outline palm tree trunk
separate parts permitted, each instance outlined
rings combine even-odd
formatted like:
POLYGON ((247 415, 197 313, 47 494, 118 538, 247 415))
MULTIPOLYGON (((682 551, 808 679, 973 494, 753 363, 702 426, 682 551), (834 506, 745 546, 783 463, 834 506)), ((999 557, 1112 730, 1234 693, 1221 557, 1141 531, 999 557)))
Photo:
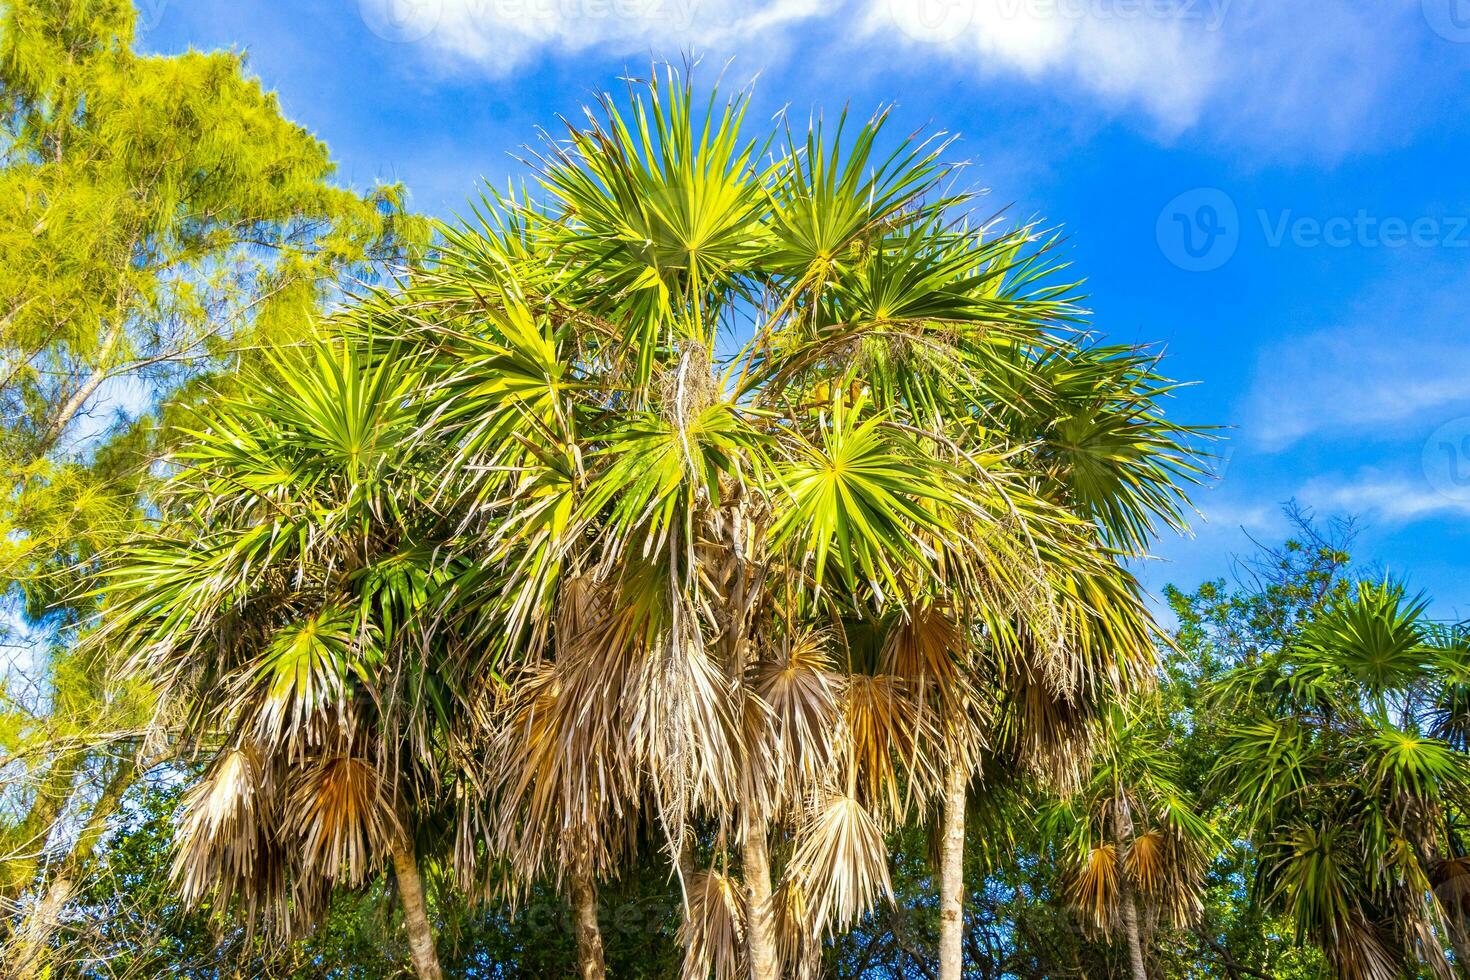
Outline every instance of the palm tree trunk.
POLYGON ((759 820, 757 826, 748 826, 742 848, 743 878, 746 892, 747 910, 747 942, 751 980, 778 980, 779 970, 775 929, 771 905, 771 875, 764 820, 759 820))
MULTIPOLYGON (((1133 980, 1148 980, 1143 953, 1137 904, 1132 885, 1124 868, 1118 875, 1122 918, 1133 980)), ((1129 802, 1121 790, 1117 796, 1115 806, 1115 820, 1117 857, 1120 862, 1124 860, 1128 842, 1132 840, 1134 828, 1129 802)))
POLYGON ((603 944, 599 926, 597 894, 594 880, 589 873, 580 869, 569 874, 569 890, 573 911, 577 950, 577 967, 579 980, 603 980, 606 974, 603 944))
POLYGON ((966 816, 966 781, 963 766, 957 761, 950 764, 945 776, 940 862, 940 923, 939 954, 940 980, 962 980, 964 923, 964 876, 963 867, 966 816))
POLYGON ((412 961, 419 980, 442 980, 442 973, 437 955, 432 927, 430 922, 417 860, 412 841, 404 835, 393 849, 392 859, 400 897, 402 902, 412 961))
POLYGON ((1148 980, 1142 948, 1137 907, 1131 887, 1124 880, 1120 885, 1121 890, 1122 914, 1130 962, 1131 972, 1134 980, 1148 980))

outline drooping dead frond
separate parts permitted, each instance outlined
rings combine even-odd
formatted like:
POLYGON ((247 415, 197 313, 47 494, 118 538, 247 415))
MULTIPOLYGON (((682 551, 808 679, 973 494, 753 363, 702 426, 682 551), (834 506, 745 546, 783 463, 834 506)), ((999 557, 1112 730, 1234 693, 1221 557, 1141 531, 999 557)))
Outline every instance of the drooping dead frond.
POLYGON ((849 795, 829 794, 801 832, 787 872, 805 898, 807 914, 804 919, 813 936, 824 930, 845 930, 883 898, 891 899, 893 892, 887 865, 887 846, 883 832, 868 810, 849 795))
POLYGON ((624 715, 633 751, 632 763, 644 767, 651 775, 660 818, 671 839, 681 839, 690 813, 699 806, 716 813, 724 812, 735 796, 742 768, 743 746, 735 727, 732 684, 709 655, 691 614, 684 616, 654 645, 635 687, 624 691, 624 715))
POLYGON ((713 870, 694 873, 687 885, 688 911, 680 930, 680 940, 686 950, 681 975, 684 980, 708 980, 712 973, 716 980, 736 980, 744 971, 746 914, 744 893, 739 883, 728 876, 713 870))
POLYGON ((852 786, 869 805, 885 807, 888 814, 899 815, 904 809, 904 794, 927 798, 937 784, 939 772, 936 755, 942 744, 934 713, 920 710, 912 684, 896 676, 853 674, 846 679, 840 751, 846 765, 854 770, 847 775, 852 786))
POLYGON ((1112 843, 1104 843, 1092 847, 1083 855, 1069 877, 1068 891, 1073 902, 1085 913, 1088 924, 1102 932, 1110 929, 1117 914, 1120 885, 1120 869, 1116 849, 1112 843))
POLYGON ((775 744, 771 756, 782 768, 781 782, 784 799, 796 799, 815 787, 820 776, 828 770, 833 760, 834 727, 838 721, 842 679, 835 673, 821 633, 810 632, 784 640, 776 656, 762 662, 757 672, 755 688, 762 702, 767 706, 775 744))
POLYGON ((772 915, 782 976, 798 980, 813 980, 820 975, 823 946, 821 935, 821 923, 812 921, 810 905, 799 881, 788 876, 781 881, 771 896, 772 915))
POLYGON ((1431 878, 1434 895, 1452 923, 1457 923, 1460 928, 1470 928, 1470 855, 1441 861, 1432 869, 1431 878))
POLYGON ((1163 835, 1154 829, 1135 837, 1130 843, 1125 854, 1124 867, 1131 880, 1146 893, 1156 892, 1161 887, 1167 872, 1166 842, 1163 835))
POLYGON ((1354 913, 1342 918, 1334 924, 1333 933, 1330 937, 1324 936, 1324 950, 1337 975, 1347 980, 1395 980, 1402 975, 1375 928, 1359 914, 1354 913))
POLYGON ((176 837, 177 847, 171 871, 186 904, 193 905, 218 888, 230 894, 246 883, 266 877, 279 882, 271 892, 279 898, 284 886, 282 868, 268 868, 267 842, 275 836, 278 820, 277 788, 255 752, 247 748, 236 748, 220 754, 203 777, 187 791, 176 837))
POLYGON ((951 762, 970 772, 986 742, 984 729, 989 707, 981 702, 972 681, 973 667, 970 644, 957 621, 933 602, 925 602, 900 613, 886 635, 880 659, 883 672, 905 679, 912 692, 916 710, 924 715, 938 715, 931 721, 944 741, 944 750, 951 762))
POLYGON ((961 669, 965 656, 966 642, 958 625, 932 602, 927 602, 904 611, 896 620, 885 638, 881 659, 882 669, 887 673, 937 687, 940 698, 963 694, 966 681, 961 669))
POLYGON ((512 676, 493 746, 497 821, 502 848, 524 874, 557 873, 567 865, 566 845, 574 838, 589 850, 592 869, 597 876, 610 874, 617 856, 625 852, 636 814, 650 804, 671 841, 680 841, 689 814, 698 806, 720 813, 735 796, 742 745, 732 726, 730 682, 710 659, 688 615, 675 627, 662 626, 657 603, 611 605, 605 598, 583 604, 583 613, 596 612, 579 635, 557 636, 553 661, 512 676))
POLYGON ((504 724, 492 734, 490 765, 498 851, 505 854, 527 880, 548 869, 558 875, 571 864, 573 831, 582 830, 587 839, 578 846, 587 848, 595 871, 605 873, 611 860, 610 850, 627 824, 625 808, 636 792, 636 778, 622 769, 618 744, 599 740, 607 737, 606 720, 598 716, 599 702, 583 706, 586 727, 581 727, 578 708, 567 696, 561 666, 548 664, 512 676, 509 695, 501 709, 504 724))
POLYGON ((1003 739, 1024 767, 1064 796, 1072 793, 1081 785, 1089 762, 1092 740, 1091 712, 1081 705, 1055 692, 1023 664, 1011 678, 1003 739))
POLYGON ((294 774, 288 792, 289 823, 299 838, 304 864, 319 870, 324 877, 354 887, 362 884, 388 855, 393 840, 402 832, 378 769, 364 759, 344 755, 325 758, 294 774))

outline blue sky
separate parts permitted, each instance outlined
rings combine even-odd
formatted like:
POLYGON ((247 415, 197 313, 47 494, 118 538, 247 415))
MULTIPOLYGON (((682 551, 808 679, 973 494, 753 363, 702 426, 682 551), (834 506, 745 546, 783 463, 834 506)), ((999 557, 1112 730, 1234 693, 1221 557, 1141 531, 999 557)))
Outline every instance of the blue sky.
POLYGON ((143 46, 156 51, 237 47, 292 117, 329 142, 345 182, 404 181, 417 208, 444 217, 461 208, 483 178, 499 184, 522 172, 516 152, 600 90, 658 60, 700 55, 697 81, 755 82, 755 117, 894 105, 895 129, 957 132, 952 158, 969 162, 965 180, 989 189, 986 204, 1063 227, 1098 328, 1117 341, 1162 343, 1169 373, 1196 382, 1171 409, 1183 421, 1231 426, 1217 482, 1200 493, 1193 537, 1162 540, 1144 578, 1151 587, 1223 574, 1232 555, 1284 533, 1279 504, 1293 497, 1320 512, 1361 516, 1360 555, 1434 594, 1439 616, 1470 616, 1470 344, 1465 340, 1470 271, 1470 0, 723 0, 139 0, 143 46))

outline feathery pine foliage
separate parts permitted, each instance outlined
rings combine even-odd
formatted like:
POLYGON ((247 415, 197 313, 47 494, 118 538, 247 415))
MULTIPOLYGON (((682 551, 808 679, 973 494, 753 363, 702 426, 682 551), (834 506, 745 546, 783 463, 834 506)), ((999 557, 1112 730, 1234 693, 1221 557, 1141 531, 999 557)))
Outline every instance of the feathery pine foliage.
POLYGON ((51 837, 58 820, 85 820, 90 799, 110 800, 106 787, 132 769, 141 729, 151 713, 148 679, 119 679, 106 655, 75 649, 75 639, 96 604, 92 592, 100 555, 149 519, 150 467, 174 430, 159 422, 211 390, 229 389, 231 371, 263 344, 293 344, 309 333, 311 317, 346 286, 414 253, 428 233, 424 223, 405 214, 401 188, 384 186, 363 195, 335 185, 325 145, 281 115, 276 99, 246 74, 242 57, 224 52, 145 57, 132 49, 135 10, 120 0, 10 0, 0 9, 0 246, 7 258, 0 280, 0 471, 5 485, 0 517, 0 566, 14 659, 5 672, 0 742, 8 759, 0 823, 4 861, 0 892, 8 914, 23 891, 34 884, 41 896, 58 891, 66 864, 53 864, 38 878, 42 857, 62 862, 66 841, 51 837))

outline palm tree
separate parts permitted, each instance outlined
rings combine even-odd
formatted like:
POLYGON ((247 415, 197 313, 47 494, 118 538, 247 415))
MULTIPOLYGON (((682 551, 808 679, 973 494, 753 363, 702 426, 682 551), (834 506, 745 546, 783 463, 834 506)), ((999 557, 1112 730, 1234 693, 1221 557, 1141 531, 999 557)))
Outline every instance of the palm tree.
MULTIPOLYGON (((971 667, 977 687, 994 706, 983 730, 989 754, 1066 789, 1083 777, 1098 713, 1151 682, 1157 631, 1122 560, 1142 557, 1157 525, 1183 529, 1183 491, 1201 475, 1187 443, 1207 430, 1186 428, 1163 417, 1161 402, 1176 387, 1157 373, 1157 357, 1141 350, 1084 341, 1010 346, 991 359, 991 424, 1022 450, 1021 463, 1037 496, 1075 516, 1079 546, 1101 560, 1079 562, 1072 551, 1037 548, 1037 575, 1045 587, 1044 600, 1019 601, 1014 586, 986 592, 968 634, 985 653, 971 667)), ((940 968, 944 980, 961 977, 964 884, 962 878, 968 784, 981 762, 977 754, 951 751, 945 780, 940 853, 941 885, 940 968)), ((998 279, 990 290, 998 300, 1010 296, 1010 283, 998 279)))
POLYGON ((783 128, 763 140, 743 136, 746 98, 696 105, 690 85, 669 71, 635 91, 624 109, 608 98, 537 160, 541 198, 494 197, 472 225, 444 229, 440 261, 357 314, 364 326, 423 359, 425 426, 454 447, 446 503, 484 523, 475 572, 456 586, 495 627, 483 635, 511 671, 490 738, 500 747, 485 790, 484 824, 521 874, 563 877, 583 903, 626 856, 630 829, 651 820, 679 862, 688 906, 689 976, 739 967, 762 979, 809 969, 823 931, 849 923, 889 892, 883 834, 941 788, 963 786, 997 678, 1007 693, 1005 738, 1040 753, 1087 721, 1078 694, 1142 675, 1152 630, 1118 554, 1146 537, 1148 515, 1175 515, 1168 469, 1187 470, 1174 430, 1158 421, 1153 399, 1164 390, 1133 355, 1077 344, 1071 293, 1031 229, 970 228, 938 157, 945 143, 899 140, 881 156, 883 115, 859 126, 783 128), (716 866, 697 872, 682 859, 696 833, 716 866))
POLYGON ((1151 724, 1149 713, 1157 708, 1145 700, 1125 706, 1115 705, 1106 711, 1090 775, 1077 794, 1053 802, 1043 819, 1048 835, 1059 843, 1071 898, 1084 914, 1086 926, 1108 937, 1122 934, 1134 980, 1147 980, 1144 933, 1148 923, 1161 918, 1174 928, 1188 925, 1200 915, 1204 871, 1216 842, 1216 834, 1174 780, 1175 768, 1158 726, 1151 724))
POLYGON ((412 395, 419 380, 410 358, 375 356, 346 343, 322 341, 302 352, 287 351, 250 379, 244 396, 213 405, 170 464, 156 530, 129 546, 106 586, 110 603, 100 641, 119 645, 159 688, 160 702, 185 712, 184 741, 204 754, 203 774, 185 797, 174 870, 186 904, 214 895, 238 901, 252 929, 262 916, 275 933, 296 933, 318 920, 334 887, 357 887, 391 865, 417 973, 424 978, 440 977, 421 868, 426 841, 420 832, 454 795, 459 706, 474 703, 491 667, 460 640, 464 619, 445 622, 442 597, 455 576, 453 515, 432 503, 433 445, 418 437, 412 395))
POLYGON ((1221 696, 1241 721, 1228 732, 1217 778, 1236 804, 1257 855, 1257 893, 1263 902, 1293 917, 1299 938, 1317 943, 1338 975, 1347 978, 1386 978, 1428 971, 1447 978, 1467 963, 1463 830, 1468 769, 1464 740, 1464 693, 1470 654, 1463 629, 1439 627, 1425 620, 1426 601, 1393 582, 1360 581, 1336 596, 1316 615, 1288 633, 1285 642, 1238 666, 1225 680, 1221 696))

